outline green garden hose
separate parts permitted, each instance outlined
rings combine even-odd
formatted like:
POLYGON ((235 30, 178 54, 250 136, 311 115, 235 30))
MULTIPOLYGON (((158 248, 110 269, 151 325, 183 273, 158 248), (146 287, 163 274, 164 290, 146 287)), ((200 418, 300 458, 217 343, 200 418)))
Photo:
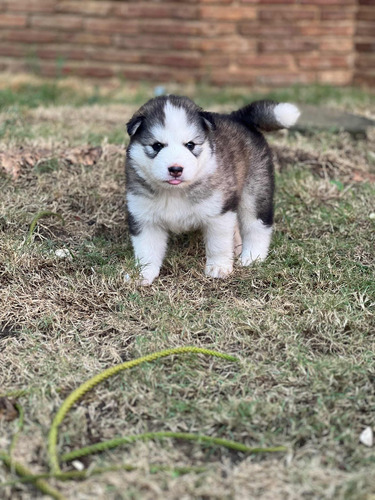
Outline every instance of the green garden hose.
MULTIPOLYGON (((56 414, 49 429, 48 440, 48 454, 51 472, 43 474, 33 474, 21 464, 12 460, 11 455, 0 451, 0 458, 8 468, 17 473, 21 477, 16 481, 0 484, 0 486, 13 485, 19 482, 31 482, 39 489, 53 498, 60 500, 64 498, 59 492, 51 487, 44 479, 52 478, 64 480, 77 478, 83 479, 91 475, 116 470, 134 470, 134 465, 125 465, 94 469, 90 471, 79 471, 61 472, 60 461, 67 462, 83 456, 114 448, 120 445, 132 443, 138 440, 144 440, 168 438, 174 438, 216 445, 246 453, 275 452, 286 451, 286 447, 260 448, 252 448, 237 442, 214 437, 180 432, 152 432, 115 439, 99 443, 66 453, 59 458, 57 447, 58 437, 58 430, 66 415, 77 401, 97 385, 120 372, 148 362, 176 354, 197 353, 220 358, 232 362, 237 362, 238 359, 230 355, 207 349, 189 346, 169 349, 150 354, 131 361, 128 361, 110 368, 89 379, 76 389, 66 398, 56 414)), ((201 471, 201 468, 179 468, 180 472, 195 471, 201 471)), ((169 470, 165 467, 154 466, 153 470, 169 470)), ((22 427, 23 412, 19 410, 21 422, 18 429, 22 427)), ((14 447, 16 438, 12 440, 11 451, 14 447)))
POLYGON ((93 377, 85 382, 71 393, 65 400, 56 414, 51 425, 48 437, 48 450, 50 466, 53 473, 60 473, 61 471, 58 458, 57 445, 58 428, 66 415, 70 409, 81 397, 100 383, 124 370, 132 368, 136 366, 175 354, 192 353, 200 353, 205 355, 218 357, 233 362, 239 361, 235 357, 215 351, 202 348, 192 347, 181 347, 179 348, 169 349, 150 354, 131 361, 128 361, 110 368, 93 377))

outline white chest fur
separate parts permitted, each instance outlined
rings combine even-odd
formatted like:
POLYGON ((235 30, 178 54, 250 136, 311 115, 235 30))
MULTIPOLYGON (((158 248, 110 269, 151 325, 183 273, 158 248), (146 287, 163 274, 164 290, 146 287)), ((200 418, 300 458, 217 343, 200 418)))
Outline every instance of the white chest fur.
POLYGON ((144 225, 158 225, 169 231, 177 233, 184 232, 202 227, 210 218, 219 215, 221 211, 223 198, 221 192, 216 191, 209 197, 198 203, 193 201, 181 190, 174 192, 169 190, 149 198, 128 193, 128 207, 133 216, 144 225))

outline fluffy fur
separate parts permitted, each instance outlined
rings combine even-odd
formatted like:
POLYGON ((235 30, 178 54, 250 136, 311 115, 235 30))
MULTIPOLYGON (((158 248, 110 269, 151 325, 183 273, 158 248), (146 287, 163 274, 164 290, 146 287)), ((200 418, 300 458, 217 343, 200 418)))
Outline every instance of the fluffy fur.
POLYGON ((232 271, 235 249, 243 266, 248 266, 256 259, 266 259, 272 234, 274 177, 270 150, 261 131, 275 130, 293 125, 299 117, 298 108, 288 103, 275 103, 271 101, 258 101, 227 115, 205 112, 188 98, 170 95, 158 97, 149 101, 138 110, 127 124, 127 130, 131 138, 126 159, 127 201, 129 229, 136 259, 141 267, 143 285, 151 284, 159 274, 167 246, 168 232, 184 232, 198 228, 202 229, 206 247, 206 275, 217 278, 224 278, 232 271))

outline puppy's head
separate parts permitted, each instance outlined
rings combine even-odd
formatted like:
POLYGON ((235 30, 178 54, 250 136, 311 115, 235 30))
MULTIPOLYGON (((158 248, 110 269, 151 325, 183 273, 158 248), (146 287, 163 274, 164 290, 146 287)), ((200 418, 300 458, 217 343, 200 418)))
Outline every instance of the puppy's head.
POLYGON ((132 166, 140 177, 152 184, 169 189, 180 189, 207 175, 213 167, 212 152, 210 144, 210 134, 214 127, 214 123, 211 114, 204 111, 188 98, 170 95, 172 96, 161 96, 150 100, 138 110, 127 124, 127 131, 131 138, 128 154, 132 166))

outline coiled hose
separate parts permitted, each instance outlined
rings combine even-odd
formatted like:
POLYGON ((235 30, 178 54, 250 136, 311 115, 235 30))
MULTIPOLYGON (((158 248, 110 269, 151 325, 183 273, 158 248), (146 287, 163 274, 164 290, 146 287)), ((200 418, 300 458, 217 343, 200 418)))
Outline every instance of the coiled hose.
MULTIPOLYGON (((94 469, 89 472, 85 471, 79 471, 61 472, 60 461, 66 462, 87 455, 114 448, 122 444, 132 443, 138 440, 146 440, 164 438, 175 438, 211 444, 221 446, 246 453, 275 452, 286 451, 286 447, 260 448, 252 448, 238 442, 208 436, 179 432, 152 432, 115 439, 99 443, 66 453, 59 458, 57 447, 58 437, 58 430, 65 417, 75 403, 89 391, 102 382, 122 371, 150 362, 173 355, 177 355, 189 353, 197 353, 226 360, 232 362, 239 361, 236 357, 217 351, 190 346, 163 350, 108 368, 85 382, 72 392, 64 401, 54 417, 48 433, 48 453, 50 468, 50 472, 43 474, 32 474, 28 469, 11 458, 11 451, 7 453, 0 451, 0 458, 6 466, 20 476, 18 480, 6 483, 0 483, 0 487, 12 485, 22 482, 31 482, 42 492, 58 500, 64 500, 63 495, 48 484, 44 479, 52 478, 65 480, 79 478, 86 478, 90 474, 96 474, 121 469, 132 470, 136 467, 130 465, 114 466, 94 469)), ((201 468, 190 468, 179 468, 180 472, 189 471, 201 471, 201 468)), ((168 468, 155 466, 153 470, 162 470, 168 468)), ((10 449, 14 448, 15 440, 13 439, 10 449)))

